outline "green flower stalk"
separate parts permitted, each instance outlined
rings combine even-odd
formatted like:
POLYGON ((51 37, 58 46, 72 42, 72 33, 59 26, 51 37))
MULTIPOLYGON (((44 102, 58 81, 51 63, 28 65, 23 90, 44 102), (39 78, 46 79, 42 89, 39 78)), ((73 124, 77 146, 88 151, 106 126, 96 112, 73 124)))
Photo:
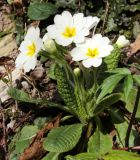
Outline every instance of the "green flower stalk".
POLYGON ((55 70, 55 75, 57 82, 57 89, 69 110, 71 112, 76 115, 77 115, 77 116, 82 123, 86 123, 85 122, 87 118, 87 115, 86 110, 82 104, 81 100, 79 96, 79 93, 77 89, 78 89, 76 85, 74 90, 74 88, 73 88, 67 78, 64 68, 63 68, 58 65, 56 65, 55 70))
POLYGON ((76 112, 77 104, 76 99, 74 94, 74 90, 70 84, 67 79, 67 77, 65 73, 64 68, 62 68, 58 65, 56 65, 55 70, 55 74, 57 82, 58 91, 63 99, 65 103, 69 108, 71 110, 74 112, 76 112))

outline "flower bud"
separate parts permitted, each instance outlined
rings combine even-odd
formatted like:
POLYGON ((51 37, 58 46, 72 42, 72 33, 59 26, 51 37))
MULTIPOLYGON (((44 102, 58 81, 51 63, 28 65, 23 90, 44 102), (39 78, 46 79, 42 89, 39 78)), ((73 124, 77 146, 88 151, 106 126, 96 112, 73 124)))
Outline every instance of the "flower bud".
POLYGON ((130 44, 129 39, 128 41, 124 35, 120 35, 122 36, 119 36, 118 41, 117 39, 116 43, 120 49, 121 48, 128 46, 130 44))
POLYGON ((43 38, 43 46, 44 44, 43 49, 50 53, 53 53, 57 50, 55 44, 54 40, 49 37, 48 33, 46 33, 43 38))
POLYGON ((74 69, 74 72, 75 76, 78 76, 76 77, 80 76, 81 71, 78 67, 74 69))

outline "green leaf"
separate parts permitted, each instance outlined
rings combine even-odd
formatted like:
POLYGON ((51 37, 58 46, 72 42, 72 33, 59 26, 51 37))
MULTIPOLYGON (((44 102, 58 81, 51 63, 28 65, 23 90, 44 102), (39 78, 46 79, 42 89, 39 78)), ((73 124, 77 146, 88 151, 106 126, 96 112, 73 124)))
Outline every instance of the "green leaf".
POLYGON ((133 75, 133 78, 135 82, 136 82, 139 87, 140 85, 140 75, 135 75, 137 74, 133 75))
MULTIPOLYGON (((11 154, 10 152, 9 159, 12 160, 18 160, 19 159, 17 155, 17 153, 16 155, 14 150, 11 154)), ((1 156, 0 158, 2 159, 1 156)))
POLYGON ((80 154, 73 156, 67 155, 69 156, 64 157, 67 159, 65 160, 97 160, 97 157, 92 153, 80 153, 80 154))
POLYGON ((48 75, 50 78, 55 80, 56 78, 55 77, 55 73, 54 73, 56 65, 56 63, 55 63, 51 64, 51 65, 49 69, 48 75))
POLYGON ((59 160, 58 157, 59 159, 59 155, 60 153, 49 152, 47 155, 48 156, 46 156, 41 160, 59 160))
MULTIPOLYGON (((125 139, 128 126, 127 122, 123 122, 125 123, 117 124, 116 123, 115 127, 117 131, 117 140, 120 146, 123 147, 125 146, 125 139)), ((134 128, 133 130, 132 128, 129 140, 129 146, 132 147, 134 146, 135 132, 134 128)))
POLYGON ((38 127, 37 126, 29 125, 24 127, 23 127, 21 131, 21 135, 19 139, 19 141, 22 141, 30 139, 34 137, 38 131, 38 127))
POLYGON ((45 140, 43 145, 45 150, 52 152, 65 152, 70 150, 73 149, 78 142, 81 136, 82 130, 82 124, 76 124, 72 125, 63 126, 56 128, 52 129, 45 140))
POLYGON ((121 94, 119 93, 116 93, 112 94, 108 96, 106 96, 106 97, 101 100, 103 101, 100 101, 100 103, 96 105, 95 110, 94 108, 94 113, 95 115, 100 113, 101 112, 105 109, 106 109, 111 106, 111 105, 115 103, 121 99, 121 94))
POLYGON ((98 157, 101 155, 105 154, 111 151, 112 149, 112 141, 110 137, 108 136, 110 135, 104 135, 97 129, 95 133, 90 137, 88 144, 88 152, 92 153, 98 157))
POLYGON ((26 141, 17 141, 15 145, 15 148, 16 154, 20 154, 23 153, 24 149, 28 147, 30 143, 30 141, 28 140, 24 140, 26 141))
POLYGON ((11 87, 10 87, 7 92, 10 97, 16 100, 24 102, 29 102, 30 100, 30 99, 29 95, 25 92, 21 90, 11 87))
POLYGON ((113 123, 117 124, 122 123, 125 121, 124 116, 124 115, 120 109, 116 107, 114 109, 114 106, 110 108, 109 107, 108 111, 111 117, 113 123))
POLYGON ((24 149, 28 147, 30 143, 30 140, 35 136, 38 131, 38 130, 37 126, 29 125, 30 126, 26 126, 22 128, 20 136, 19 136, 17 141, 16 142, 15 147, 16 145, 15 149, 17 154, 21 153, 25 150, 24 149))
POLYGON ((31 97, 25 92, 21 90, 11 87, 10 87, 7 92, 10 97, 18 101, 32 103, 39 105, 40 104, 47 104, 48 107, 55 107, 65 110, 69 111, 68 110, 65 106, 63 106, 54 102, 49 101, 42 99, 35 99, 31 97))
POLYGON ((131 91, 131 90, 133 87, 133 80, 131 75, 127 75, 129 76, 125 77, 124 82, 124 90, 123 88, 124 92, 124 96, 126 102, 127 101, 129 97, 129 95, 131 91))
POLYGON ((46 122, 50 121, 51 118, 47 117, 38 117, 34 120, 34 124, 40 129, 42 129, 42 128, 46 122))
POLYGON ((140 156, 137 154, 125 151, 115 150, 113 151, 109 154, 106 155, 102 158, 105 160, 139 160, 140 158, 140 156))
POLYGON ((121 74, 114 74, 116 75, 112 75, 105 79, 102 85, 101 84, 101 89, 102 89, 100 94, 99 95, 97 99, 97 104, 100 100, 101 99, 106 95, 109 93, 113 93, 112 92, 115 88, 121 79, 124 78, 125 75, 121 74))
POLYGON ((36 3, 30 4, 29 8, 28 9, 28 13, 27 13, 30 19, 35 20, 41 20, 46 19, 51 15, 55 14, 57 11, 57 9, 55 5, 51 3, 46 2, 48 3, 43 2, 45 3, 36 3))
MULTIPOLYGON (((125 106, 128 111, 132 113, 134 108, 135 101, 137 92, 137 88, 135 87, 134 86, 131 90, 129 97, 126 103, 126 106, 125 106)), ((137 113, 136 114, 136 118, 140 118, 140 103, 139 101, 137 113)), ((123 97, 122 96, 122 98, 123 98, 123 97)))
POLYGON ((109 73, 121 74, 126 75, 130 75, 131 73, 129 69, 125 68, 116 68, 116 69, 108 71, 105 71, 109 73))

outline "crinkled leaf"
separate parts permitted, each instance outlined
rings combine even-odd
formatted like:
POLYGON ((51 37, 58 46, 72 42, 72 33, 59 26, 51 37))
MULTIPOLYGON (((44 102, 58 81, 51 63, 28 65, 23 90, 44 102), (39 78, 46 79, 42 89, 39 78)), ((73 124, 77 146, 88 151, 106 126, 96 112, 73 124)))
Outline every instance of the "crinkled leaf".
POLYGON ((45 140, 43 145, 45 150, 52 152, 65 152, 70 150, 73 149, 78 142, 81 136, 82 130, 82 124, 76 124, 72 125, 63 126, 56 128, 52 129, 45 140))
POLYGON ((35 20, 41 20, 46 19, 51 15, 55 14, 57 11, 57 9, 55 5, 51 3, 47 3, 43 2, 45 3, 36 3, 30 4, 29 8, 28 9, 28 15, 30 19, 35 20))

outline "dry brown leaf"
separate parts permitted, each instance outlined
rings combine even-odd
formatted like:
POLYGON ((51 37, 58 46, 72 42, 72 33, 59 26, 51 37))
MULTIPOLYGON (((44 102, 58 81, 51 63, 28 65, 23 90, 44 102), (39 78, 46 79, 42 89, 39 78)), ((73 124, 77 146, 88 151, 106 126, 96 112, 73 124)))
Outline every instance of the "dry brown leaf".
POLYGON ((12 58, 7 56, 2 56, 4 57, 0 57, 0 65, 3 65, 8 64, 6 63, 10 61, 13 60, 12 58))
POLYGON ((132 55, 139 51, 140 49, 140 34, 139 34, 136 39, 135 42, 130 45, 131 49, 131 55, 132 55))

